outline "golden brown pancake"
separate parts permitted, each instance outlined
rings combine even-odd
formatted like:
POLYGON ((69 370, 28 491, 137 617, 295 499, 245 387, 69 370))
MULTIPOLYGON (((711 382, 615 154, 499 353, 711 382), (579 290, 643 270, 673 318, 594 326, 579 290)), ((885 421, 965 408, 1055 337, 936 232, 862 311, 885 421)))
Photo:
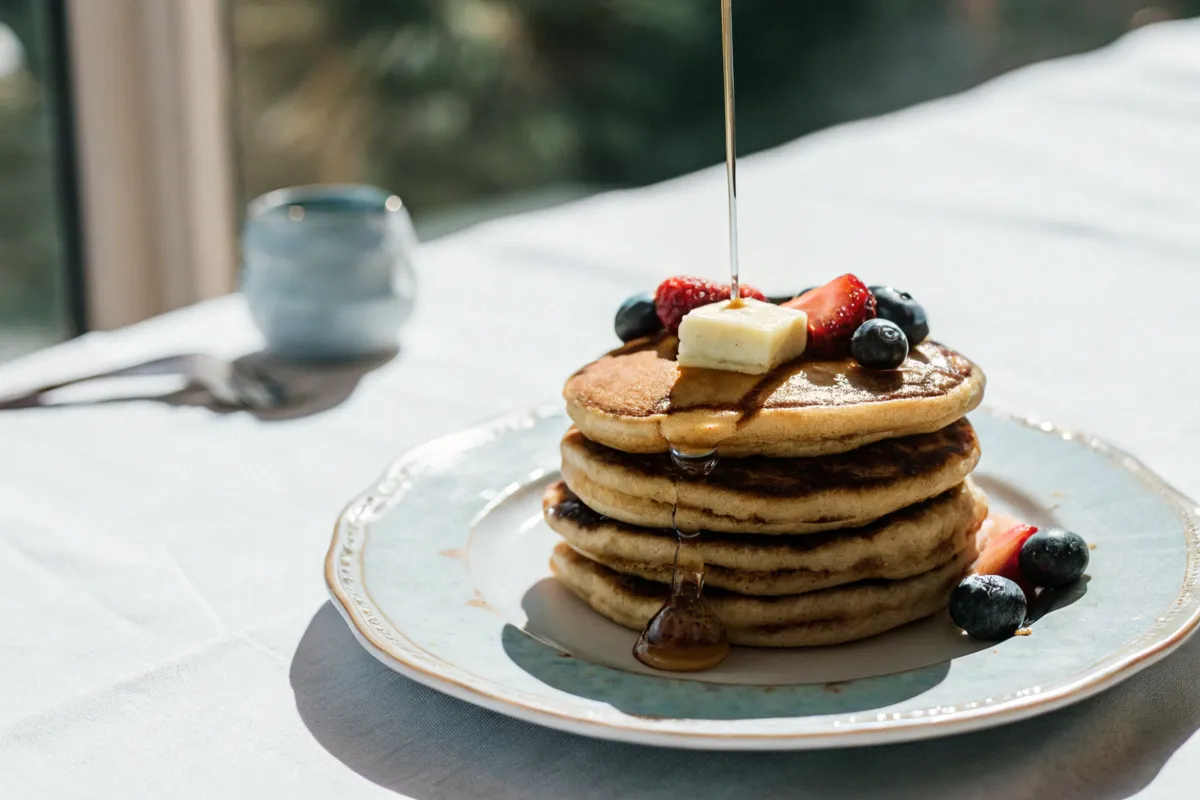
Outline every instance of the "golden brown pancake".
POLYGON ((669 451, 671 443, 701 449, 717 447, 723 455, 811 456, 845 452, 879 440, 936 431, 963 417, 981 402, 986 380, 981 370, 965 357, 932 341, 917 345, 899 369, 869 370, 852 361, 792 361, 763 376, 712 370, 679 368, 675 360, 676 337, 663 334, 631 342, 581 369, 563 387, 567 410, 576 426, 590 439, 626 453, 656 453, 669 451))
POLYGON ((708 478, 680 476, 667 454, 627 454, 588 440, 578 429, 569 430, 561 444, 563 479, 586 505, 609 518, 649 528, 673 528, 682 518, 690 528, 733 533, 800 534, 864 525, 885 515, 943 493, 963 481, 979 461, 980 447, 969 421, 961 419, 936 432, 877 442, 847 453, 811 458, 721 458, 708 478))
MULTIPOLYGON (((869 579, 896 580, 915 576, 945 563, 965 547, 968 537, 973 537, 987 513, 986 497, 967 481, 930 500, 902 510, 864 527, 802 536, 702 533, 691 547, 705 564, 706 585, 750 595, 796 594, 869 579)), ((584 556, 620 572, 664 583, 670 583, 676 543, 675 531, 634 526, 611 519, 588 508, 561 480, 548 487, 542 501, 547 524, 584 556)))
MULTIPOLYGON (((897 581, 866 581, 808 593, 770 597, 751 597, 709 588, 703 594, 710 609, 722 619, 732 644, 765 647, 791 647, 838 644, 871 636, 935 613, 946 605, 950 593, 977 554, 972 542, 950 561, 921 575, 897 581)), ((563 542, 556 547, 550 564, 557 579, 599 613, 628 628, 640 631, 667 598, 668 587, 662 584, 622 574, 590 560, 563 542)))

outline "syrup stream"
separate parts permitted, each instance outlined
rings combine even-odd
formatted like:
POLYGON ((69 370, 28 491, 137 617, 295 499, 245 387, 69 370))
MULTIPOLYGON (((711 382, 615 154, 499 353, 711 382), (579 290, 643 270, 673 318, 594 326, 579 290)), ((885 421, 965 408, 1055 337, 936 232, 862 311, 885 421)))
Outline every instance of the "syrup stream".
MULTIPOLYGON (((698 671, 718 666, 728 655, 730 646, 724 624, 706 606, 703 599, 704 563, 699 547, 700 527, 680 505, 680 483, 686 481, 703 481, 716 467, 718 460, 716 446, 709 435, 709 446, 700 448, 686 448, 668 436, 671 446, 673 498, 671 521, 677 535, 669 598, 650 620, 634 645, 633 656, 651 668, 670 671, 698 671)), ((731 0, 721 0, 722 57, 724 72, 724 100, 729 229, 731 305, 740 304, 737 221, 736 152, 731 0)))
POLYGON ((731 0, 721 0, 722 55, 724 75, 724 100, 729 239, 729 249, 731 282, 731 300, 735 306, 740 300, 738 249, 736 157, 735 112, 732 35, 731 0))

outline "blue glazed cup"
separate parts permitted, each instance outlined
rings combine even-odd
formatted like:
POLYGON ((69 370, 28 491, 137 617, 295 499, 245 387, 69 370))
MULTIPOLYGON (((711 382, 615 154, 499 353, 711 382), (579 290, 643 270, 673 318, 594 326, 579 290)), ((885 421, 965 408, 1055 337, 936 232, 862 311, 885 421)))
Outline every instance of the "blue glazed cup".
POLYGON ((263 195, 250 204, 243 232, 242 290, 254 321, 266 339, 269 353, 300 360, 342 360, 376 355, 397 348, 399 329, 412 312, 416 290, 413 257, 417 243, 410 218, 398 196, 373 186, 331 184, 285 188, 263 195))

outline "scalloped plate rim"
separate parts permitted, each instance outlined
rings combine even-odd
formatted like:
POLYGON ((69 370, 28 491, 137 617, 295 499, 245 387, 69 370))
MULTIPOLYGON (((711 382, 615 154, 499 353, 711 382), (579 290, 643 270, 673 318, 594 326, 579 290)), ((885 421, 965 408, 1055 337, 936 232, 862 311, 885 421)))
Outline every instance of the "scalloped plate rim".
MULTIPOLYGON (((1092 671, 1049 689, 982 706, 900 721, 890 719, 864 722, 837 730, 761 733, 688 731, 690 720, 642 717, 611 709, 621 724, 555 709, 551 703, 509 697, 488 688, 488 679, 464 682, 417 662, 424 660, 440 663, 447 669, 461 669, 408 642, 408 647, 425 658, 389 646, 367 620, 368 615, 384 616, 365 590, 355 603, 339 578, 337 553, 346 547, 347 529, 357 513, 364 525, 398 501, 396 480, 409 465, 420 463, 430 453, 512 432, 562 413, 561 405, 547 404, 524 411, 507 414, 417 446, 393 461, 376 481, 349 503, 338 517, 324 564, 325 582, 334 605, 361 646, 385 666, 432 689, 495 712, 554 729, 596 738, 656 746, 722 750, 797 750, 872 745, 932 738, 970 732, 1037 716, 1091 697, 1166 657, 1185 642, 1200 624, 1200 529, 1197 520, 1200 508, 1133 456, 1099 438, 1032 417, 983 406, 975 411, 1070 441, 1078 441, 1136 477, 1165 500, 1180 519, 1187 542, 1187 563, 1183 582, 1168 614, 1185 616, 1143 646, 1125 654, 1120 649, 1106 654, 1092 671)), ((525 695, 516 689, 509 695, 525 695)))

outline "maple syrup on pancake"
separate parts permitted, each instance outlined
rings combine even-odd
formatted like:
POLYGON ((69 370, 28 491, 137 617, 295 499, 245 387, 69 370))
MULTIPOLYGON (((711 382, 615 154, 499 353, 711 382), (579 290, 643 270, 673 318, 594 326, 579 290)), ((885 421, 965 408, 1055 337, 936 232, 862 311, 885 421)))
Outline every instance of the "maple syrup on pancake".
MULTIPOLYGON (((704 565, 698 546, 701 531, 698 521, 699 513, 680 508, 679 485, 681 480, 704 480, 719 462, 714 438, 723 438, 718 431, 663 431, 671 445, 672 480, 674 491, 672 523, 676 533, 676 550, 673 564, 670 595, 662 607, 653 615, 634 646, 633 655, 641 662, 655 669, 684 672, 705 670, 717 666, 728 656, 730 646, 724 625, 703 601, 704 565), (704 441, 704 446, 683 444, 685 439, 694 438, 697 433, 704 441)), ((731 0, 721 0, 721 16, 729 238, 731 306, 740 305, 737 223, 736 158, 731 0)))

